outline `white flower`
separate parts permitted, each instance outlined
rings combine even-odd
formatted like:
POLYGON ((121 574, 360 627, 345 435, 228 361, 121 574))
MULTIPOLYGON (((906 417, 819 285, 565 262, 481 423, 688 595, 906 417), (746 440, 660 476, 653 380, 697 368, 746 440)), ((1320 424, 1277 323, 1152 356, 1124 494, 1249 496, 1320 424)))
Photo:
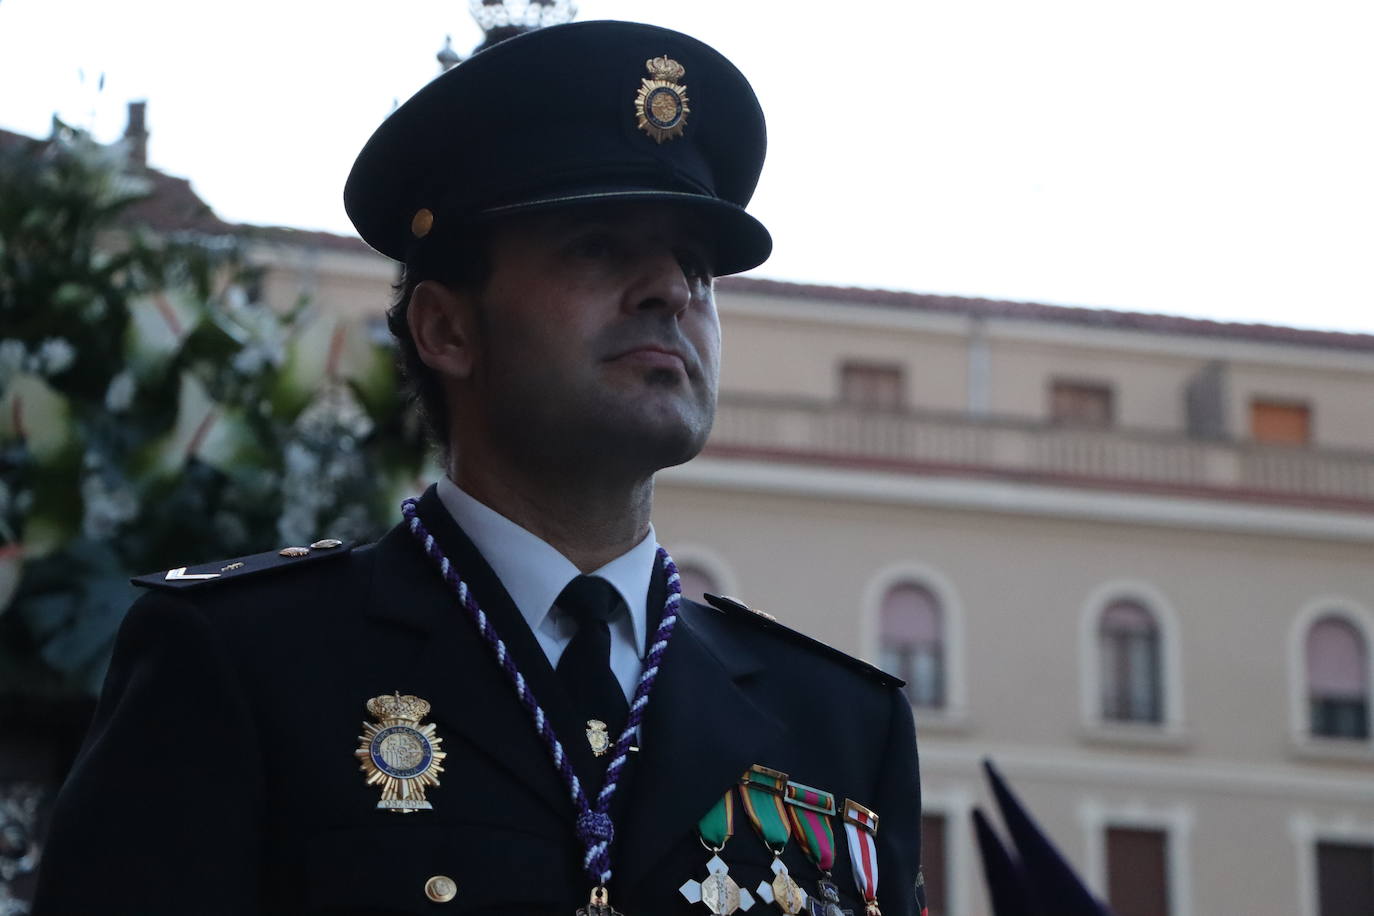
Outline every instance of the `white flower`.
POLYGON ((36 361, 36 369, 46 375, 51 376, 61 373, 70 367, 75 359, 75 350, 70 342, 62 338, 48 338, 43 341, 34 357, 36 361))
POLYGON ((231 361, 231 367, 237 374, 250 376, 258 374, 266 362, 266 354, 262 348, 250 345, 239 350, 231 361))
POLYGON ((323 391, 298 417, 295 426, 299 433, 314 442, 337 444, 341 436, 349 436, 361 440, 371 433, 374 424, 347 387, 337 385, 323 391))
POLYGON ((82 480, 81 491, 84 505, 83 532, 86 537, 93 539, 107 539, 115 534, 119 526, 133 518, 138 512, 138 503, 132 491, 126 486, 111 487, 100 474, 89 474, 82 480))
POLYGON ((132 372, 126 369, 114 376, 110 383, 105 396, 105 407, 113 413, 120 413, 125 411, 131 406, 136 387, 132 372))
POLYGON ((308 479, 316 476, 319 470, 320 462, 319 458, 312 450, 298 442, 291 442, 285 449, 284 461, 288 478, 300 477, 308 479))

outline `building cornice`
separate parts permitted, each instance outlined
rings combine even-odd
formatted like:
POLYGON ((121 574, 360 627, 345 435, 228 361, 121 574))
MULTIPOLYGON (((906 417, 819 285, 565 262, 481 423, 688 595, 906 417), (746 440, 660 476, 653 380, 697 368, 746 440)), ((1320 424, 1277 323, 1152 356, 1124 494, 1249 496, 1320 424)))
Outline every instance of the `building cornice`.
POLYGON ((1194 530, 1374 544, 1374 512, 1279 505, 1260 505, 1177 495, 1096 490, 1001 479, 911 474, 877 469, 791 464, 776 460, 704 455, 682 466, 661 471, 658 478, 665 484, 800 497, 844 499, 863 503, 910 506, 1194 530))
POLYGON ((1130 758, 1119 753, 1029 748, 1023 745, 962 746, 953 742, 932 739, 921 742, 923 777, 963 774, 976 779, 982 760, 991 758, 1010 779, 1026 778, 1069 783, 1083 791, 1092 786, 1137 788, 1140 792, 1190 790, 1238 795, 1334 802, 1351 805, 1374 803, 1374 781, 1363 766, 1343 773, 1320 767, 1267 765, 1217 758, 1201 759, 1191 755, 1183 759, 1152 755, 1130 758))
POLYGON ((762 293, 733 285, 722 287, 717 297, 722 317, 751 317, 773 322, 781 320, 824 327, 920 333, 966 338, 977 334, 991 341, 1010 341, 1079 349, 1103 349, 1155 358, 1164 357, 1203 362, 1218 360, 1311 370, 1374 373, 1374 336, 1275 328, 1292 334, 1255 338, 1217 333, 1192 335, 1183 330, 1165 331, 1143 326, 1104 326, 1062 318, 1038 318, 942 310, 900 309, 869 302, 787 295, 788 284, 777 283, 778 291, 762 293), (1320 343, 1326 333, 1342 342, 1353 338, 1355 343, 1320 343), (1361 344, 1365 340, 1373 341, 1367 348, 1361 344))

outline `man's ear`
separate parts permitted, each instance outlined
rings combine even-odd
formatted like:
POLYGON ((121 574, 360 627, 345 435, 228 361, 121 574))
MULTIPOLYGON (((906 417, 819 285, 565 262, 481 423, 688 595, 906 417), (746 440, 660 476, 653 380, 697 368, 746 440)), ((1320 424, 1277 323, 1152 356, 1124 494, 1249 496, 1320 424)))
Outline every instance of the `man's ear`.
POLYGON ((475 313, 476 306, 469 294, 456 291, 436 281, 421 281, 412 292, 406 315, 407 322, 420 359, 429 367, 444 376, 460 380, 470 379, 475 367, 478 325, 475 313))

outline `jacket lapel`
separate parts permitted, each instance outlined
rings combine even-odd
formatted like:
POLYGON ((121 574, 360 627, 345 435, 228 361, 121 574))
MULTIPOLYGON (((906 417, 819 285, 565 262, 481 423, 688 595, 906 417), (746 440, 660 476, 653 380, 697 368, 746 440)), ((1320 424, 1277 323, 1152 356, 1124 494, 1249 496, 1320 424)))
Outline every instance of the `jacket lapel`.
MULTIPOLYGON (((415 630, 424 641, 412 672, 414 688, 398 686, 431 701, 433 721, 458 734, 550 804, 560 816, 571 817, 572 807, 568 792, 515 689, 457 598, 404 525, 390 531, 377 545, 377 568, 368 615, 379 622, 415 630)), ((418 513, 502 639, 527 686, 553 724, 580 776, 593 768, 589 745, 551 666, 526 623, 480 553, 452 519, 431 487, 421 499, 418 513)))
POLYGON ((671 847, 694 828, 697 821, 756 760, 757 753, 776 740, 785 726, 751 699, 747 680, 762 666, 746 648, 715 625, 715 610, 685 601, 651 696, 643 733, 643 747, 630 790, 617 823, 622 840, 616 847, 615 882, 623 888, 633 887, 671 847))

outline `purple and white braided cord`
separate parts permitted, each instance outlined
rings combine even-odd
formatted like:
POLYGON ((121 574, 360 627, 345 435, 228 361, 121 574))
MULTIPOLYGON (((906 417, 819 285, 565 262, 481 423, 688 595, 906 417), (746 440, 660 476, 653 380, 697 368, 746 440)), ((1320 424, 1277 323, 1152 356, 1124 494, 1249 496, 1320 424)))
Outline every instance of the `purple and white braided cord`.
POLYGON ((604 783, 592 806, 557 735, 489 619, 447 557, 419 518, 416 499, 403 500, 402 512, 411 533, 421 544, 490 648, 549 751, 553 762, 569 791, 571 800, 578 813, 576 831, 585 848, 584 869, 593 882, 604 887, 612 876, 610 846, 614 838, 613 823, 608 812, 636 731, 643 720, 651 690, 676 623, 681 596, 679 571, 668 553, 660 545, 656 556, 666 571, 668 592, 662 617, 644 660, 644 667, 633 695, 625 728, 614 745, 612 757, 606 768, 604 783))

